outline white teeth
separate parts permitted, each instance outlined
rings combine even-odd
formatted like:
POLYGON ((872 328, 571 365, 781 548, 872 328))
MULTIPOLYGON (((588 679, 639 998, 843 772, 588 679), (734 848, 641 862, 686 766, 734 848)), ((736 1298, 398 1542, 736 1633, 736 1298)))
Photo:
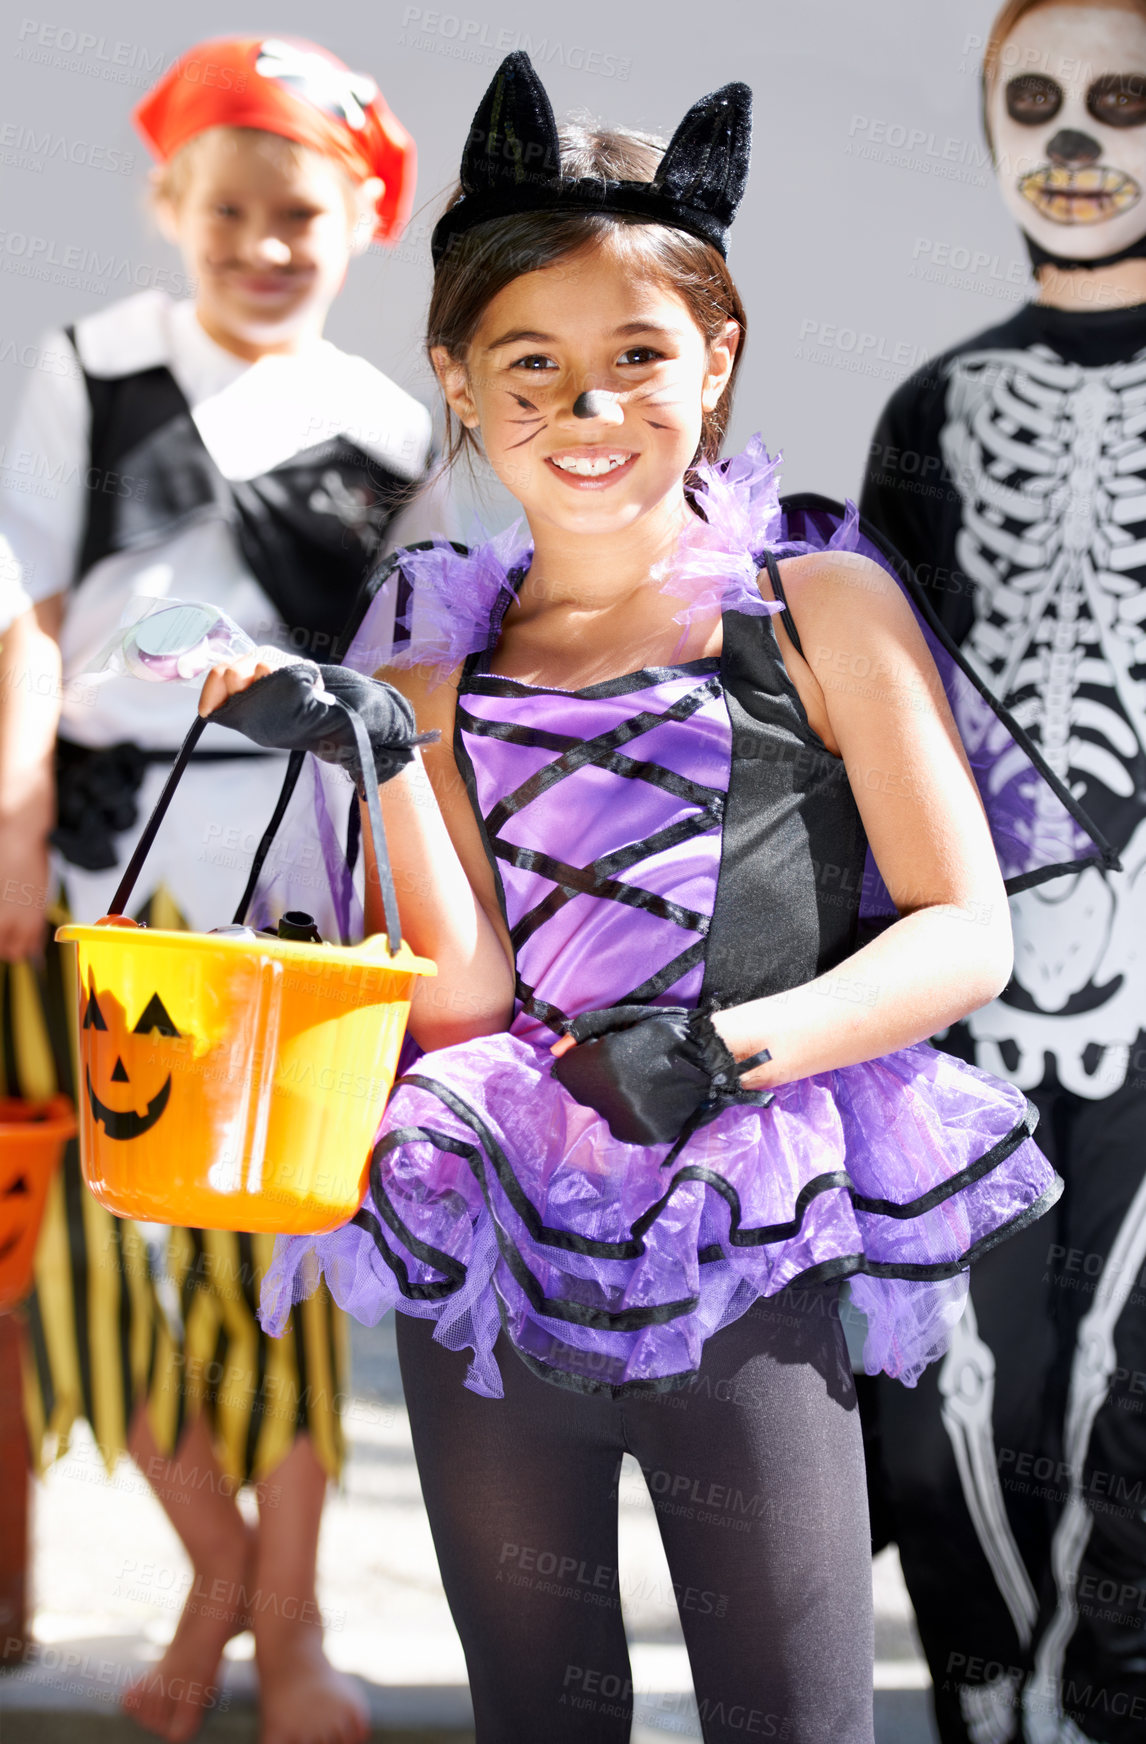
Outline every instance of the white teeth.
POLYGON ((629 458, 629 454, 608 454, 597 457, 553 457, 553 463, 561 470, 583 477, 596 477, 605 475, 623 465, 629 458))

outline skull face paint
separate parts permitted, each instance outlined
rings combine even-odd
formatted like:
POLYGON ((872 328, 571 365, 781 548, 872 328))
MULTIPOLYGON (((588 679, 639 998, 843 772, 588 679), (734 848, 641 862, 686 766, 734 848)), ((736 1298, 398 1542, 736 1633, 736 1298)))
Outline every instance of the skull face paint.
POLYGON ((986 105, 997 176, 1005 205, 1030 239, 1052 256, 1068 256, 1081 262, 1104 259, 1134 245, 1146 232, 1146 18, 1140 9, 1111 4, 1082 5, 1051 3, 1024 14, 1004 41, 986 105))

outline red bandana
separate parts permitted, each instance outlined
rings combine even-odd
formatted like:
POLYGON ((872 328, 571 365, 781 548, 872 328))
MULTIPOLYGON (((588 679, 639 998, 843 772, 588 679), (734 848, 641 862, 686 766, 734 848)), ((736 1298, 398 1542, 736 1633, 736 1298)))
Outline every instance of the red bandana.
POLYGON ((389 244, 397 241, 413 206, 417 151, 413 140, 392 113, 372 79, 352 71, 328 51, 302 38, 223 38, 200 43, 180 57, 134 111, 134 122, 160 163, 168 161, 184 144, 211 126, 257 128, 291 139, 335 160, 358 182, 377 176, 385 185, 378 202, 374 239, 389 244))

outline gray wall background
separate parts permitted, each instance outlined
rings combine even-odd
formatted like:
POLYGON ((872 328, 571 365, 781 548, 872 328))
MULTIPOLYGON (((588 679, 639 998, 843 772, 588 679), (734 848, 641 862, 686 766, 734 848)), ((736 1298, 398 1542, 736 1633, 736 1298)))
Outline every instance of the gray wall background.
POLYGON ((996 193, 978 121, 978 59, 995 0, 723 0, 722 5, 642 0, 447 0, 444 6, 350 0, 237 7, 226 0, 164 10, 142 0, 18 0, 0 25, 0 431, 38 358, 31 345, 38 333, 151 283, 178 289, 181 263, 152 225, 146 202, 147 157, 128 120, 132 105, 191 39, 242 31, 316 36, 351 65, 371 72, 420 146, 417 217, 398 251, 374 249, 354 264, 327 333, 429 401, 433 387, 419 342, 429 283, 428 232, 455 173, 469 117, 502 54, 521 46, 532 53, 558 112, 579 111, 669 135, 691 100, 734 77, 751 83, 757 103, 752 175, 729 255, 752 323, 732 431, 735 446, 757 429, 785 454, 784 488, 854 494, 876 414, 898 380, 946 343, 1004 319, 1030 293, 1025 251, 996 193))

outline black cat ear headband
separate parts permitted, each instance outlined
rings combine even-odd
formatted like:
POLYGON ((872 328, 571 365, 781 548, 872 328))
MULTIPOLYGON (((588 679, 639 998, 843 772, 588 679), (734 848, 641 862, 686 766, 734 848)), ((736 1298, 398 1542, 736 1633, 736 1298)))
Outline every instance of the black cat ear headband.
POLYGON ((726 254, 727 233, 745 189, 751 144, 751 92, 744 83, 731 83, 695 103, 678 127, 651 182, 561 177, 558 131, 550 101, 526 53, 517 50, 502 62, 475 115, 461 163, 462 198, 437 222, 430 244, 436 267, 457 238, 475 226, 497 218, 528 212, 584 212, 633 216, 689 232, 726 254))

